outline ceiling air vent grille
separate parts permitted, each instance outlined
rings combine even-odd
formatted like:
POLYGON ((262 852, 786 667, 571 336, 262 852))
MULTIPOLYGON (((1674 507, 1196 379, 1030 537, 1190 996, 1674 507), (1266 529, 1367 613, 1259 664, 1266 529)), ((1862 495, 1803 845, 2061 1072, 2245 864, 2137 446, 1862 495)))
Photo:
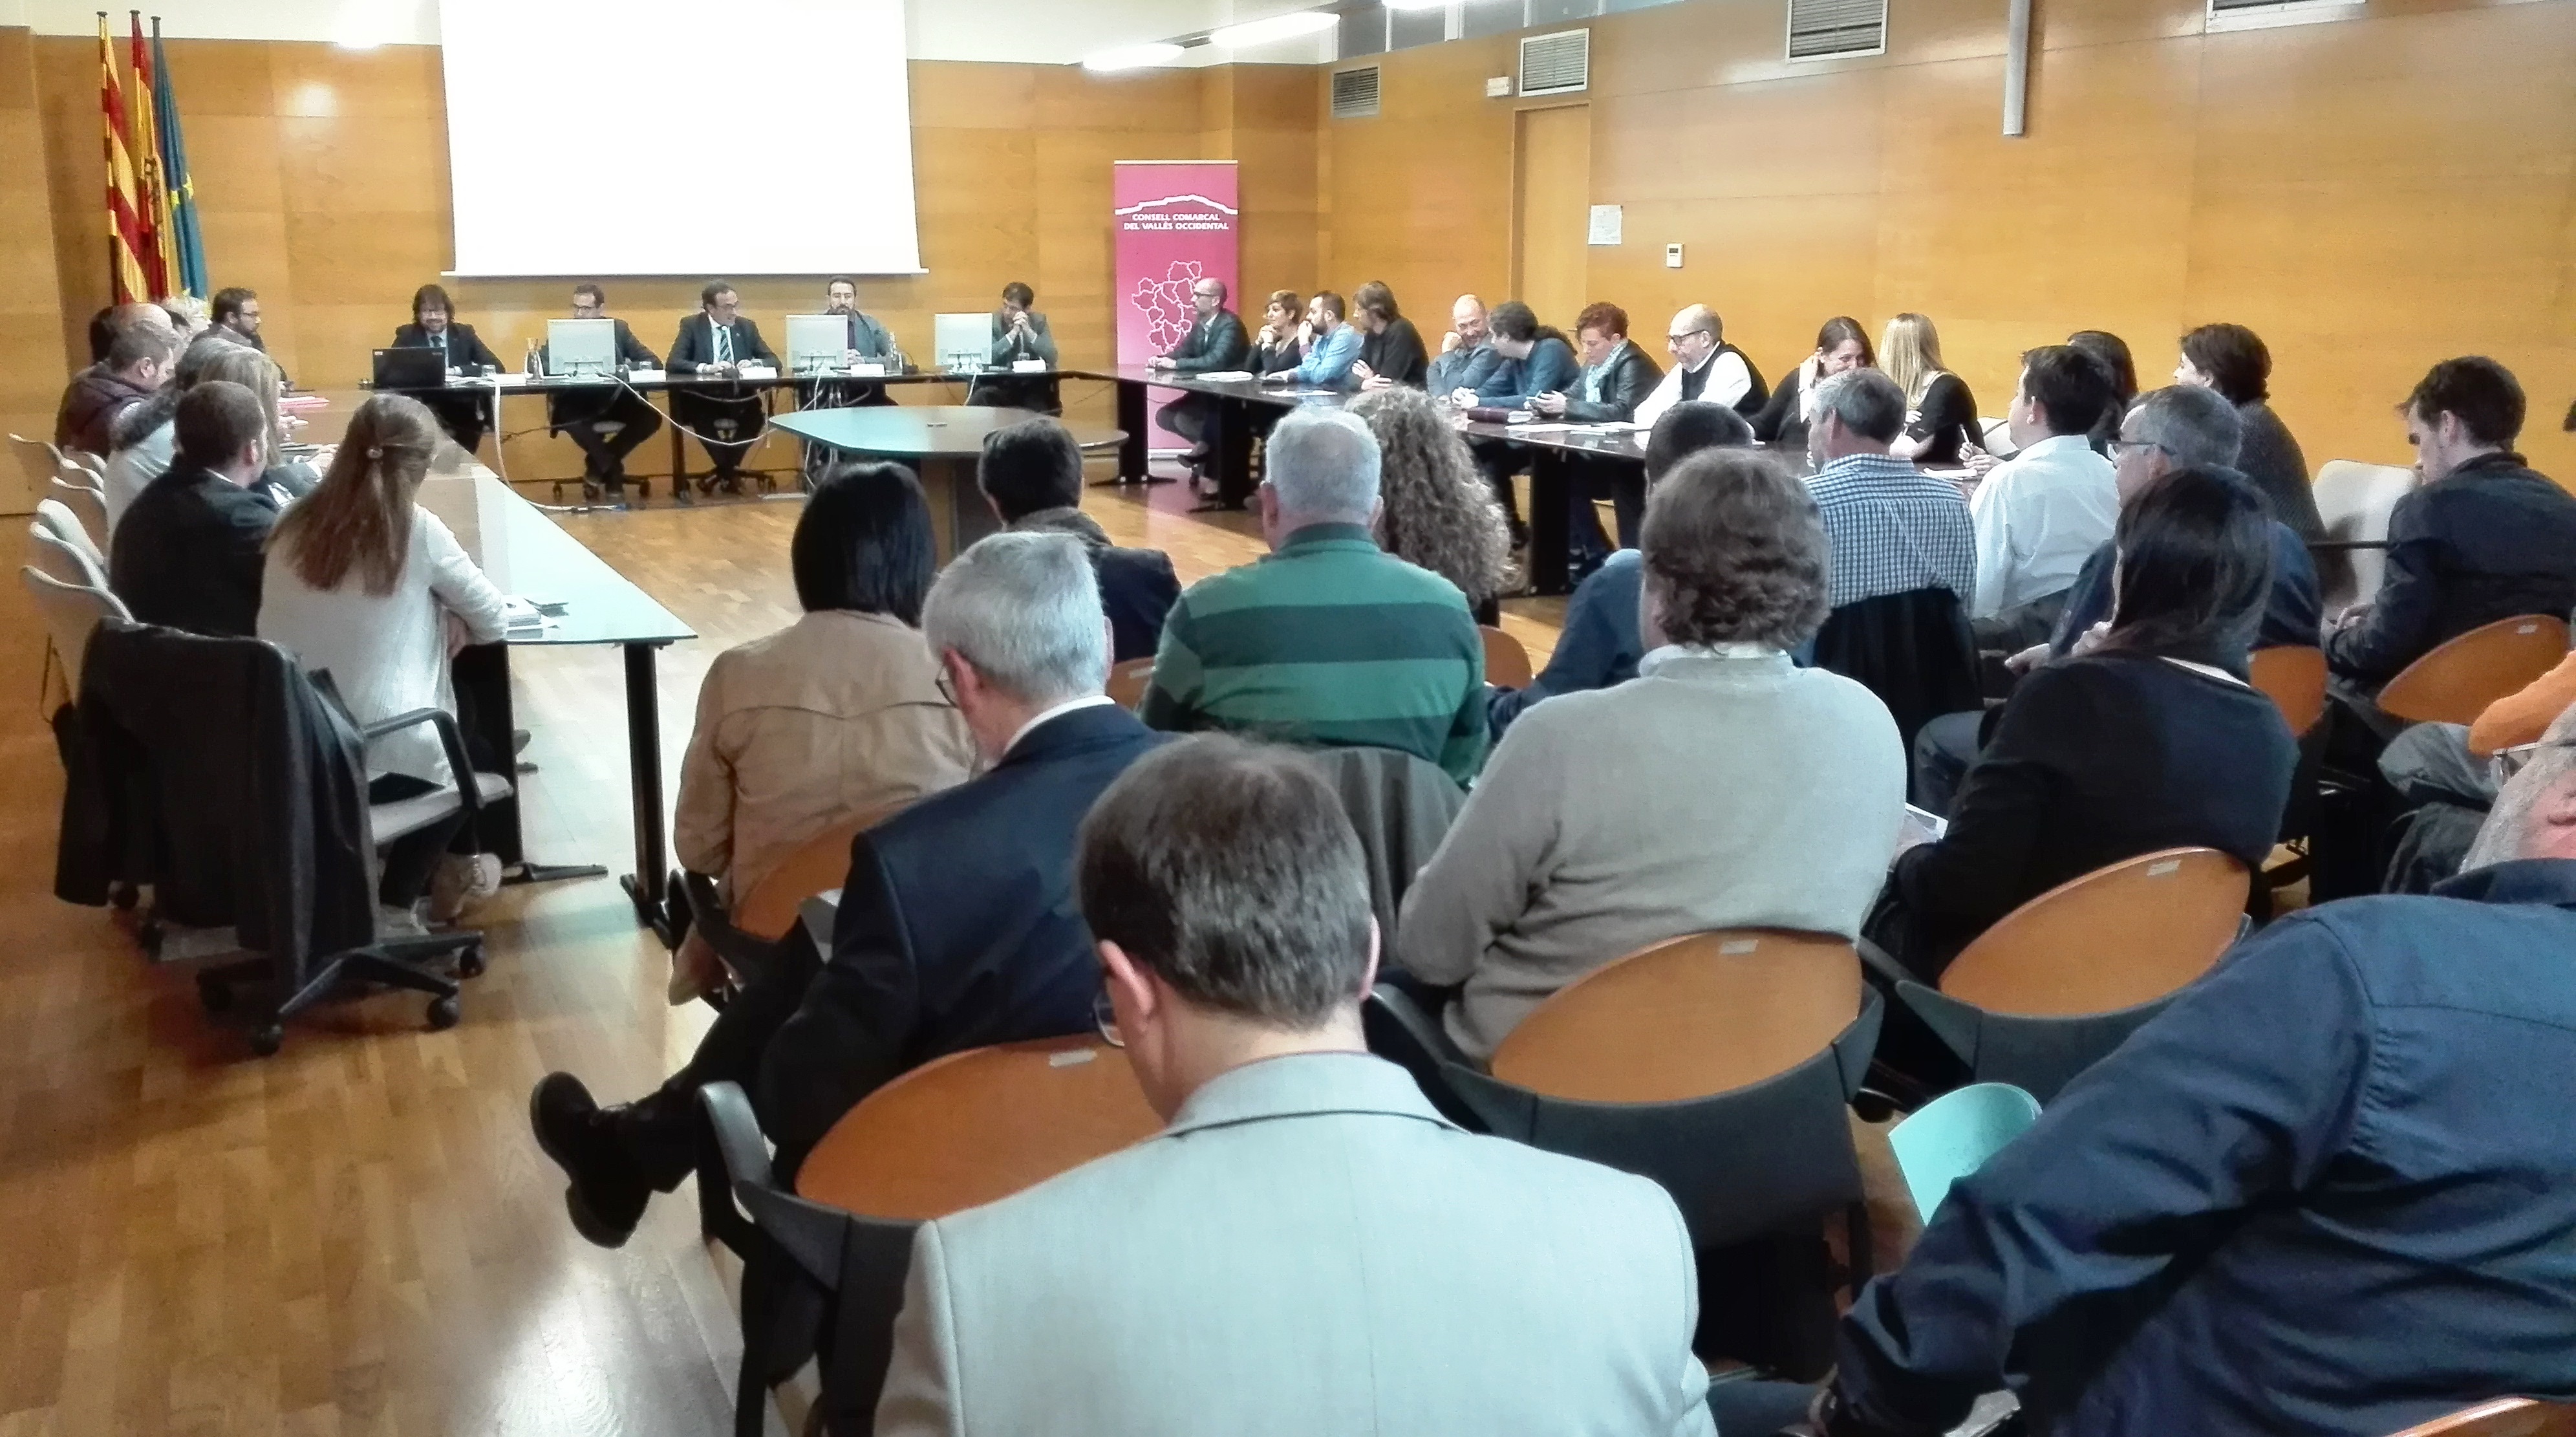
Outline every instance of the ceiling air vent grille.
POLYGON ((1331 117, 1336 120, 1376 117, 1380 111, 1380 69, 1377 65, 1333 72, 1332 80, 1331 117))
POLYGON ((1787 58, 1792 59, 1876 55, 1886 52, 1887 0, 1788 0, 1787 58))
POLYGON ((1584 91, 1588 86, 1589 40, 1588 28, 1522 38, 1520 42, 1519 95, 1538 96, 1584 91))

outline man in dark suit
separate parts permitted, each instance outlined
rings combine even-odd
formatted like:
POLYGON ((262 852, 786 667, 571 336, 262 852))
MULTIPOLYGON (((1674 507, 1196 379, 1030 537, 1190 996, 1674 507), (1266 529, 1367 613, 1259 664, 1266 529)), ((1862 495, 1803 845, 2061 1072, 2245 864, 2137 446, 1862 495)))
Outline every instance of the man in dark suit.
MULTIPOLYGON (((622 385, 604 385, 594 392, 553 393, 548 400, 550 429, 572 438, 585 454, 584 497, 624 500, 624 458, 662 429, 661 415, 635 391, 622 385)), ((621 369, 660 369, 660 359, 636 340, 624 319, 613 320, 616 361, 621 369)), ((605 318, 604 292, 598 284, 585 282, 572 291, 572 318, 593 320, 605 318)), ((553 372, 551 354, 542 358, 549 375, 553 372)))
MULTIPOLYGON (((1242 320, 1227 308, 1228 290, 1220 280, 1202 278, 1193 286, 1192 297, 1196 320, 1189 334, 1172 352, 1149 361, 1150 366, 1183 377, 1244 369, 1251 348, 1242 320)), ((1214 452, 1210 434, 1220 415, 1220 401, 1208 395, 1186 394, 1169 401, 1156 416, 1156 425, 1192 443, 1183 459, 1193 467, 1203 464, 1214 452)))
MULTIPOLYGON (((1033 311, 1034 293, 1029 285, 1015 281, 1004 287, 1001 306, 992 317, 992 341, 986 362, 994 368, 1007 370, 1021 361, 1037 361, 1053 369, 1059 362, 1059 352, 1045 315, 1033 311)), ((978 380, 972 387, 974 403, 1002 407, 1024 408, 1052 416, 1063 412, 1053 376, 1023 378, 997 377, 978 380)))
POLYGON ((1170 557, 1159 550, 1115 546, 1097 522, 1079 511, 1083 457, 1071 433, 1053 418, 1037 418, 989 434, 979 461, 978 481, 991 509, 1008 529, 1025 532, 1064 532, 1079 536, 1090 555, 1112 632, 1113 663, 1154 656, 1165 620, 1179 595, 1180 585, 1170 557))
MULTIPOLYGON (((1590 424, 1634 421, 1638 407, 1663 379, 1661 367, 1629 340, 1627 312, 1612 303, 1593 303, 1577 317, 1577 344, 1584 367, 1569 390, 1538 395, 1531 407, 1546 418, 1590 424)), ((1591 573, 1611 552, 1592 503, 1605 490, 1613 500, 1620 548, 1635 548, 1645 500, 1644 475, 1639 465, 1614 462, 1578 464, 1569 494, 1571 555, 1579 576, 1591 573)))
POLYGON ((123 515, 114 535, 109 583, 137 620, 215 637, 253 637, 260 604, 266 540, 279 512, 259 484, 266 461, 267 410, 261 400, 240 384, 211 379, 183 394, 174 415, 175 457, 170 468, 144 488, 123 515))
MULTIPOLYGON (((710 281, 702 290, 702 310, 683 319, 671 349, 668 369, 673 378, 731 379, 745 364, 758 363, 777 369, 781 363, 750 319, 740 316, 737 291, 723 281, 710 281)), ((713 475, 702 484, 707 493, 719 488, 739 494, 742 458, 759 439, 764 417, 763 398, 730 384, 715 388, 674 390, 670 396, 674 419, 698 438, 716 467, 713 475)), ((685 498, 687 490, 680 476, 674 475, 674 498, 685 498)))
MULTIPOLYGON (((418 288, 413 301, 413 322, 396 328, 391 348, 429 348, 440 352, 449 374, 471 376, 496 372, 500 366, 497 356, 481 341, 471 326, 453 321, 453 304, 443 287, 432 283, 418 288)), ((470 390, 447 393, 425 393, 416 396, 434 412, 446 433, 467 452, 475 451, 492 423, 491 398, 483 392, 470 390)))
POLYGON ((923 631, 966 723, 993 767, 982 777, 917 804, 856 838, 827 961, 798 926, 778 963, 729 1003, 686 1067, 642 1101, 602 1110, 571 1074, 549 1074, 531 1096, 537 1142, 568 1173, 567 1205, 578 1231, 595 1243, 616 1247, 631 1233, 653 1191, 669 1191, 692 1169, 698 1150, 695 1093, 708 1082, 735 1080, 755 1092, 755 1109, 787 1172, 850 1107, 900 1073, 945 1054, 977 1046, 1071 1034, 1091 1027, 1100 970, 1072 895, 1075 832, 1095 799, 1135 760, 1162 740, 1102 694, 1109 663, 1107 630, 1090 565, 1078 540, 1057 534, 1002 533, 979 540, 938 576, 923 612, 923 631))

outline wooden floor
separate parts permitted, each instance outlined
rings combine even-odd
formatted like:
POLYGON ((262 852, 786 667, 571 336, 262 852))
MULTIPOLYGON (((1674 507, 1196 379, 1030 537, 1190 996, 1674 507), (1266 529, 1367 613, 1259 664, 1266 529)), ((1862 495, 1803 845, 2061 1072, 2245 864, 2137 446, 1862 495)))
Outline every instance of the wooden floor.
MULTIPOLYGON (((692 1434, 726 1432, 738 1342, 726 1279, 697 1239, 689 1192, 658 1203, 625 1249, 605 1253, 579 1240, 562 1214, 560 1177, 527 1136, 525 1095, 545 1070, 573 1069, 610 1101, 657 1083, 704 1031, 705 1010, 664 1005, 665 960, 610 878, 509 891, 481 914, 493 963, 467 990, 459 1028, 427 1033, 418 996, 385 995, 324 1010, 291 1028, 281 1055, 251 1059, 241 1030, 203 1015, 185 971, 153 967, 109 916, 50 896, 61 771, 36 701, 45 648, 31 603, 14 583, 0 597, 0 770, 13 778, 0 802, 0 1389, 0 1437, 172 1434, 692 1434)), ((796 611, 785 556, 799 506, 791 500, 565 517, 568 529, 704 635, 666 652, 660 681, 672 784, 701 675, 722 647, 781 627, 796 611)), ((513 661, 538 773, 525 781, 529 847, 543 861, 631 865, 620 675, 615 651, 522 651, 513 661)), ((1186 580, 1249 560, 1262 546, 1243 517, 1189 517, 1179 485, 1145 492, 1093 489, 1087 505, 1119 540, 1169 549, 1186 580)), ((1562 616, 1562 601, 1520 601, 1507 624, 1544 660, 1562 616)))

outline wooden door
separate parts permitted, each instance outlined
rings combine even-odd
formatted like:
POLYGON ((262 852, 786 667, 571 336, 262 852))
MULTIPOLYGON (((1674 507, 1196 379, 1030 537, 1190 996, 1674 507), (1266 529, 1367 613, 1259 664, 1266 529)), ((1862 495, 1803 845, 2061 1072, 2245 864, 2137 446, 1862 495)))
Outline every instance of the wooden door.
POLYGON ((1589 107, 1577 105, 1523 111, 1518 114, 1515 160, 1514 296, 1529 304, 1542 322, 1572 332, 1575 316, 1588 301, 1589 107))

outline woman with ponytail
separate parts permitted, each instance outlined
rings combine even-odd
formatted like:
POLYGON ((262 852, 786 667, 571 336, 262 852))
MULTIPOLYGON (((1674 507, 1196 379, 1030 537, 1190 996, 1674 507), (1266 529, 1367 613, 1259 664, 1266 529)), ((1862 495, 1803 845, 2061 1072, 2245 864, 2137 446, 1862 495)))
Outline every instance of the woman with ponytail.
MULTIPOLYGON (((440 519, 418 507, 417 495, 442 436, 437 421, 422 403, 401 395, 378 394, 360 405, 320 485, 283 515, 269 540, 257 634, 291 651, 308 670, 327 671, 354 718, 362 725, 431 706, 455 714, 447 618, 458 620, 471 642, 498 642, 505 634, 504 600, 440 519)), ((399 927, 437 874, 431 917, 451 921, 469 897, 487 896, 500 881, 498 858, 477 851, 459 822, 403 840, 388 851, 381 896, 399 927)), ((431 728, 417 725, 378 739, 366 751, 371 801, 386 802, 429 792, 457 781, 431 728)))

